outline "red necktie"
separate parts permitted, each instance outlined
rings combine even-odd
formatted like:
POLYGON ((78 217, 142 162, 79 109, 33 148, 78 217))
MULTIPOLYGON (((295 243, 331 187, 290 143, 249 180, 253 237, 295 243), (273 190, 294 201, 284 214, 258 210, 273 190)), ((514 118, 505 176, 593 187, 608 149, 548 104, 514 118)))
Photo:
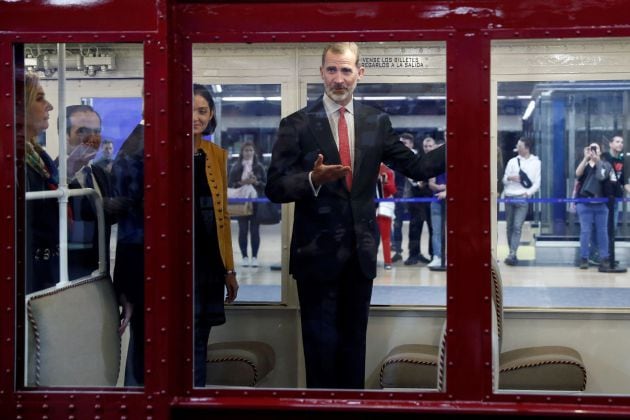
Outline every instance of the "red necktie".
MULTIPOLYGON (((342 165, 352 167, 351 161, 350 146, 347 123, 344 114, 346 110, 343 106, 339 109, 340 117, 339 115, 338 128, 339 150, 342 165)), ((348 173, 346 177, 346 181, 348 190, 350 191, 352 186, 352 173, 348 173)))

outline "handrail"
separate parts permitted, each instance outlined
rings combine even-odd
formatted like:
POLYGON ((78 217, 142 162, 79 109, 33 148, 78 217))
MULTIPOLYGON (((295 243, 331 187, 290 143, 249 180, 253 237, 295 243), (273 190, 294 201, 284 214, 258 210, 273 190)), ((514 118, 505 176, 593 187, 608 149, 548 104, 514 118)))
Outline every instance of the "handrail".
MULTIPOLYGON (((100 193, 92 188, 70 189, 61 186, 58 190, 36 191, 26 192, 25 196, 26 200, 46 199, 55 198, 61 203, 67 204, 69 197, 93 195, 96 211, 98 230, 98 239, 99 255, 98 272, 100 276, 106 273, 106 268, 105 235, 105 221, 103 205, 103 200, 100 193)), ((59 245, 60 251, 60 262, 59 266, 60 274, 60 279, 56 286, 59 287, 65 286, 69 281, 68 276, 68 269, 67 258, 68 252, 67 243, 67 231, 65 236, 66 240, 61 241, 61 223, 60 226, 60 241, 59 245)), ((59 211, 59 220, 66 221, 67 215, 66 211, 59 211)), ((59 208, 66 208, 64 206, 59 208)))

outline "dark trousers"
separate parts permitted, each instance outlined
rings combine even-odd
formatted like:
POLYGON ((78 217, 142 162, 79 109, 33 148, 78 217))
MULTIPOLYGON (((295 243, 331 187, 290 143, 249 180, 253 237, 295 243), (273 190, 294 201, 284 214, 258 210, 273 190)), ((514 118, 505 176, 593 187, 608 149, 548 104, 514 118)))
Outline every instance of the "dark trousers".
POLYGON ((402 229, 403 221, 405 213, 405 203, 396 203, 394 212, 395 216, 393 224, 391 239, 392 237, 392 249, 395 253, 400 254, 402 253, 402 229))
POLYGON ((428 227, 430 237, 428 242, 429 246, 429 252, 430 256, 433 256, 432 242, 431 240, 433 233, 430 215, 430 204, 422 202, 423 203, 410 203, 408 207, 410 216, 409 231, 409 257, 419 257, 421 253, 420 245, 424 222, 426 222, 428 227))
POLYGON ((143 305, 134 305, 134 311, 130 320, 129 331, 130 333, 125 372, 124 386, 144 386, 144 311, 143 305))
POLYGON ((297 279, 297 283, 301 312, 302 335, 305 360, 307 388, 342 388, 359 389, 364 388, 365 372, 366 335, 373 279, 365 278, 361 273, 357 259, 354 255, 346 264, 340 275, 335 278, 328 278, 324 275, 319 278, 311 278, 297 279))
POLYGON ((144 345, 145 341, 144 330, 144 247, 142 243, 134 243, 118 242, 116 249, 116 262, 114 270, 114 284, 119 293, 124 293, 128 301, 133 303, 133 310, 129 325, 129 342, 125 375, 125 386, 142 386, 144 382, 144 345))
POLYGON ((194 383, 194 387, 206 387, 207 349, 211 327, 225 323, 224 304, 224 294, 225 268, 222 262, 219 249, 213 210, 209 208, 199 211, 197 219, 195 243, 194 286, 194 383))
POLYGON ((212 325, 210 323, 208 318, 203 316, 198 316, 196 312, 195 316, 194 331, 195 331, 194 338, 194 387, 206 387, 207 352, 207 347, 212 325))
POLYGON ((247 246, 248 242, 248 235, 251 235, 251 241, 252 257, 256 258, 257 256, 260 244, 260 226, 255 217, 256 216, 248 216, 246 217, 240 217, 237 219, 239 228, 238 238, 240 251, 242 256, 246 257, 248 254, 247 246))

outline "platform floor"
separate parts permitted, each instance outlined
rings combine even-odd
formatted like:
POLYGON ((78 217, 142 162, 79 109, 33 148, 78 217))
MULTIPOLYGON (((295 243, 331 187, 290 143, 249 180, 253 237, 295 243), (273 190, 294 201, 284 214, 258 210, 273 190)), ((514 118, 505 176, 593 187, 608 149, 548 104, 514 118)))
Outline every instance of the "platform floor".
MULTIPOLYGON (((518 266, 508 266, 503 263, 508 251, 505 235, 505 222, 498 223, 497 255, 504 282, 506 307, 601 308, 622 308, 630 305, 630 273, 599 273, 596 266, 583 271, 572 264, 553 264, 537 262, 532 229, 526 224, 518 257, 521 262, 518 266)), ((404 265, 404 260, 393 264, 393 270, 384 270, 382 252, 379 248, 377 276, 375 280, 372 305, 444 305, 445 299, 446 272, 431 271, 422 263, 410 266, 404 265)), ((238 302, 279 302, 281 298, 281 248, 280 225, 261 225, 261 245, 258 257, 259 267, 246 267, 242 265, 238 245, 238 224, 232 221, 233 246, 240 287, 238 302)), ((421 242, 421 253, 428 256, 428 238, 426 225, 421 242)), ((403 223, 403 257, 406 258, 408 222, 403 223)), ((112 252, 116 244, 112 237, 112 252)))

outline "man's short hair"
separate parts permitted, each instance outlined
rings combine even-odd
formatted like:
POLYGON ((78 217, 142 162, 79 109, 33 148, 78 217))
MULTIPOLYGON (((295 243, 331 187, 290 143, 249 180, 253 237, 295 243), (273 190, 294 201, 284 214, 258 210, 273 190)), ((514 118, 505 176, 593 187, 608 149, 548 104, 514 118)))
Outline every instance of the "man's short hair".
POLYGON ((96 114, 99 120, 99 125, 101 125, 102 121, 100 116, 96 110, 90 105, 81 104, 79 105, 71 105, 66 107, 66 131, 69 136, 72 127, 71 120, 72 115, 81 112, 90 112, 96 114))
POLYGON ((107 144, 113 144, 113 141, 108 139, 106 139, 102 141, 101 144, 103 146, 107 144))
POLYGON ((400 139, 412 140, 411 141, 413 142, 415 139, 414 135, 410 133, 405 132, 400 135, 400 139))
POLYGON ((327 45, 324 49, 322 55, 322 66, 324 66, 326 54, 329 52, 336 54, 342 54, 348 51, 352 52, 356 56, 356 61, 355 63, 356 67, 360 67, 360 54, 359 47, 356 43, 352 42, 336 42, 327 45))

